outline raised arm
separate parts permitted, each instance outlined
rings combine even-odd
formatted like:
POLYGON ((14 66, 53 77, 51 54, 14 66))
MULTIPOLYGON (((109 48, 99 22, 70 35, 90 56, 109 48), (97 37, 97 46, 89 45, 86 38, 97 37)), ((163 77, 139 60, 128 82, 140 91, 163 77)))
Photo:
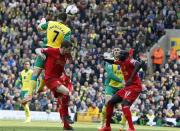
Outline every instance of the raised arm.
POLYGON ((47 30, 48 26, 48 21, 47 23, 45 18, 42 18, 38 26, 37 27, 38 32, 39 31, 43 31, 47 30))
POLYGON ((39 55, 44 61, 46 59, 46 55, 44 54, 47 49, 48 48, 37 48, 35 51, 37 55, 39 55))

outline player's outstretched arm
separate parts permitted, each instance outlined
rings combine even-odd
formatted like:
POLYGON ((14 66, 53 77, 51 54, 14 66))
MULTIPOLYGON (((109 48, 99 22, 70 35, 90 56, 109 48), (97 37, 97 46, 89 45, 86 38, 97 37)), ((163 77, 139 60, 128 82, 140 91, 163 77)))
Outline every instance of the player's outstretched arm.
POLYGON ((41 20, 36 23, 38 23, 37 30, 39 31, 43 31, 47 30, 48 26, 48 21, 47 23, 45 18, 42 18, 41 20))
POLYGON ((35 51, 37 55, 39 55, 44 61, 46 59, 46 55, 43 53, 43 50, 46 50, 48 48, 37 48, 35 51))

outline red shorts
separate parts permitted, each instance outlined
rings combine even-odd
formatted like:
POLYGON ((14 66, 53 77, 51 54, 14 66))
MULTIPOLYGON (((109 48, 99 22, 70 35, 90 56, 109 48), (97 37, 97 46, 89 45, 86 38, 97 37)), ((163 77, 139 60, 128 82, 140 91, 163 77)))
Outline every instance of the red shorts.
POLYGON ((140 94, 142 90, 142 89, 141 85, 129 85, 131 86, 127 86, 124 88, 119 90, 116 94, 120 96, 122 98, 124 99, 122 100, 127 100, 128 101, 132 104, 140 94))
POLYGON ((63 84, 58 80, 60 79, 54 78, 51 79, 49 79, 45 80, 45 83, 48 88, 49 88, 56 98, 59 96, 63 96, 62 95, 61 93, 57 93, 56 91, 58 86, 59 88, 59 86, 63 84))

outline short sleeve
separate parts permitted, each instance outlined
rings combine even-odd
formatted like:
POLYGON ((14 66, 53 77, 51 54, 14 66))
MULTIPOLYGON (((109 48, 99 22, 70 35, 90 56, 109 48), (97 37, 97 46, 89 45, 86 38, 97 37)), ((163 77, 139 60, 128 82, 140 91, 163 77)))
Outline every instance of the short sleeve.
POLYGON ((64 41, 70 41, 71 35, 71 31, 69 31, 69 32, 65 34, 64 39, 64 41))
POLYGON ((42 52, 43 53, 47 54, 48 55, 53 55, 51 54, 55 53, 56 49, 52 48, 45 48, 47 49, 43 49, 42 52))
POLYGON ((44 23, 43 23, 38 26, 43 30, 47 30, 48 26, 48 22, 44 23))

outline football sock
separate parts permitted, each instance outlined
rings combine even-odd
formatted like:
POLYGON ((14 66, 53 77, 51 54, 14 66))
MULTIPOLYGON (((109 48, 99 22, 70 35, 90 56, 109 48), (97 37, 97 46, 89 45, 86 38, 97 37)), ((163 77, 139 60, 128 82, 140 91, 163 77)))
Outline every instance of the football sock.
POLYGON ((69 96, 64 96, 66 95, 62 96, 61 101, 60 103, 59 101, 60 107, 59 111, 60 115, 60 116, 63 121, 65 129, 66 128, 68 128, 70 126, 68 122, 63 120, 64 118, 64 117, 69 115, 68 110, 68 105, 69 101, 68 103, 69 99, 69 96))
POLYGON ((28 117, 30 117, 30 112, 28 104, 24 104, 26 105, 23 105, 25 112, 26 119, 28 117))
POLYGON ((106 127, 110 127, 111 117, 112 117, 114 105, 107 104, 106 109, 106 113, 107 111, 106 116, 106 127))
POLYGON ((62 104, 63 102, 62 107, 62 109, 64 114, 63 118, 64 117, 69 115, 68 110, 69 96, 65 95, 63 95, 62 100, 62 104))
POLYGON ((129 127, 130 129, 134 129, 132 118, 129 106, 123 106, 122 109, 123 112, 125 117, 126 117, 126 118, 128 122, 129 127))
POLYGON ((63 116, 62 103, 60 98, 58 98, 58 102, 57 100, 59 107, 59 114, 62 121, 63 121, 63 116))

